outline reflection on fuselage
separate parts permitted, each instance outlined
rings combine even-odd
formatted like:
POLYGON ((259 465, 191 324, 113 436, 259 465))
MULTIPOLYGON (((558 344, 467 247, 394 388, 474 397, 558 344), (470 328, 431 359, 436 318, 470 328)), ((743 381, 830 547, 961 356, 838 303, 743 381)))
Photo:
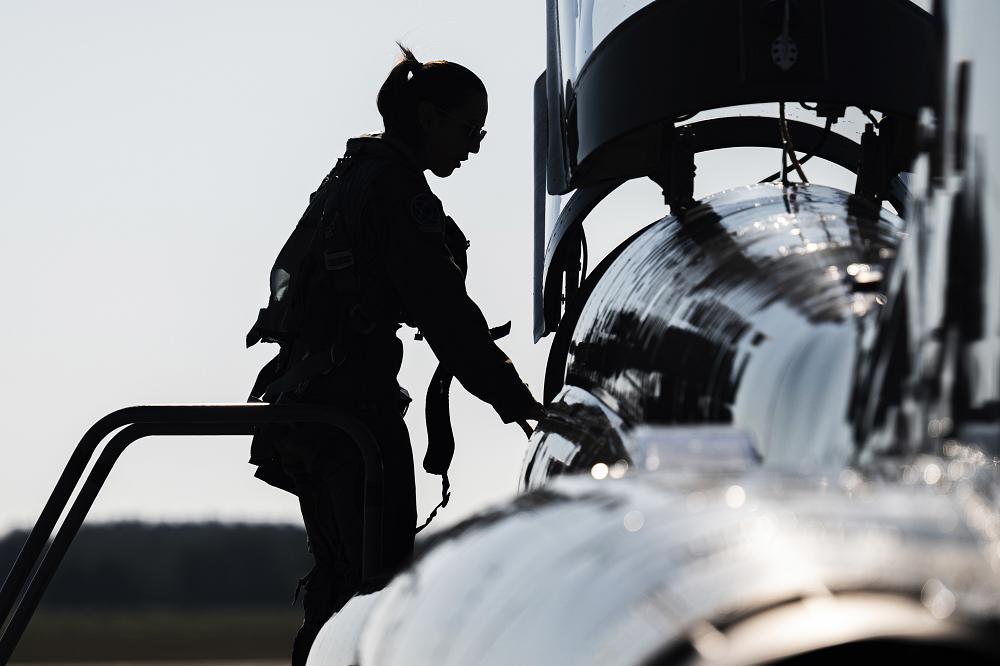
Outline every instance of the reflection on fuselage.
MULTIPOLYGON (((589 392, 628 427, 640 424, 728 424, 748 434, 766 463, 785 465, 845 463, 854 449, 849 414, 857 359, 865 331, 885 301, 881 284, 890 270, 903 225, 898 217, 869 201, 832 188, 815 185, 783 187, 766 183, 717 194, 679 217, 669 216, 645 230, 604 273, 582 310, 570 347, 565 384, 589 392)), ((572 468, 588 469, 601 449, 611 463, 622 456, 609 444, 622 424, 609 424, 591 438, 605 442, 604 447, 581 447, 588 455, 572 468)), ((560 429, 580 424, 582 406, 563 399, 555 402, 553 419, 546 427, 558 439, 560 429)), ((527 463, 537 484, 553 445, 541 433, 527 463)), ((598 423, 609 418, 593 407, 587 418, 598 423)))

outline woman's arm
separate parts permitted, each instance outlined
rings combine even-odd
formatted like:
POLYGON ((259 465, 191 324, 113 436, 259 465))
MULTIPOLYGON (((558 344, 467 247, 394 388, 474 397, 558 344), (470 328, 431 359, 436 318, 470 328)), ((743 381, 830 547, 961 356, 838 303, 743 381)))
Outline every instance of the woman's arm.
POLYGON ((381 227, 382 254, 390 281, 398 293, 407 314, 419 328, 437 357, 473 395, 493 405, 505 423, 538 417, 540 407, 520 378, 511 361, 493 341, 483 314, 466 292, 463 273, 455 262, 445 242, 445 216, 439 200, 418 180, 408 187, 395 179, 390 193, 374 197, 375 217, 381 227))

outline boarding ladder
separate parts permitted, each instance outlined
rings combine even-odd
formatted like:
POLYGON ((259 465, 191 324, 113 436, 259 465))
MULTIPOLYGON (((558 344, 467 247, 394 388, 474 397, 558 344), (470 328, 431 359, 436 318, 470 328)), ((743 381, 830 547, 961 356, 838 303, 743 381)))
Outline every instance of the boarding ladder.
POLYGON ((329 406, 242 404, 158 405, 129 407, 110 413, 91 426, 76 447, 4 582, 0 594, 0 666, 8 662, 48 585, 120 455, 130 444, 143 437, 162 436, 252 435, 256 427, 271 424, 319 423, 341 431, 359 449, 365 468, 364 489, 362 575, 366 579, 380 569, 383 507, 383 470, 380 449, 370 431, 354 416, 329 406), (85 479, 84 472, 101 442, 115 432, 104 448, 85 479), (50 542, 57 523, 65 512, 65 518, 50 542), (69 501, 78 485, 80 490, 71 505, 69 501))

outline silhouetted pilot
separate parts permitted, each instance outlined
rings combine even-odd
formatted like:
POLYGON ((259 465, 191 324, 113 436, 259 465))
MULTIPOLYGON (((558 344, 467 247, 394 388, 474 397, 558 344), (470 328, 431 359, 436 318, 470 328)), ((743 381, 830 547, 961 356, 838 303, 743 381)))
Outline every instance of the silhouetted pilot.
POLYGON ((403 58, 389 74, 378 95, 378 108, 384 120, 385 133, 350 139, 344 156, 323 182, 277 260, 271 276, 272 299, 248 337, 248 345, 262 339, 282 342, 282 353, 263 370, 253 393, 267 401, 332 404, 356 414, 380 442, 385 472, 384 572, 375 580, 360 580, 363 466, 356 449, 319 425, 267 430, 255 438, 251 454, 259 478, 298 495, 315 566, 304 580, 304 623, 296 637, 292 664, 303 663, 318 630, 355 592, 377 590, 411 557, 416 519, 414 474, 409 438, 402 416, 408 399, 397 383, 403 348, 396 334, 401 322, 418 327, 440 361, 472 394, 493 405, 504 422, 524 422, 544 415, 506 355, 494 343, 481 311, 465 292, 466 238, 428 186, 423 170, 445 178, 481 146, 487 112, 487 92, 481 80, 464 66, 445 61, 421 63, 403 46, 403 58))

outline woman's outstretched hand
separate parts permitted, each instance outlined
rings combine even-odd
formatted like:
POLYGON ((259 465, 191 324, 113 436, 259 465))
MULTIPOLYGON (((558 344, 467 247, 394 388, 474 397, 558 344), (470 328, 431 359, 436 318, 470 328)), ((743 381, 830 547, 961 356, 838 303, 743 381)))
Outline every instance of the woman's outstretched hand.
POLYGON ((535 403, 534 407, 525 418, 517 421, 517 423, 525 434, 529 439, 533 433, 534 430, 527 421, 532 420, 539 422, 547 417, 547 414, 544 407, 539 403, 535 403))

